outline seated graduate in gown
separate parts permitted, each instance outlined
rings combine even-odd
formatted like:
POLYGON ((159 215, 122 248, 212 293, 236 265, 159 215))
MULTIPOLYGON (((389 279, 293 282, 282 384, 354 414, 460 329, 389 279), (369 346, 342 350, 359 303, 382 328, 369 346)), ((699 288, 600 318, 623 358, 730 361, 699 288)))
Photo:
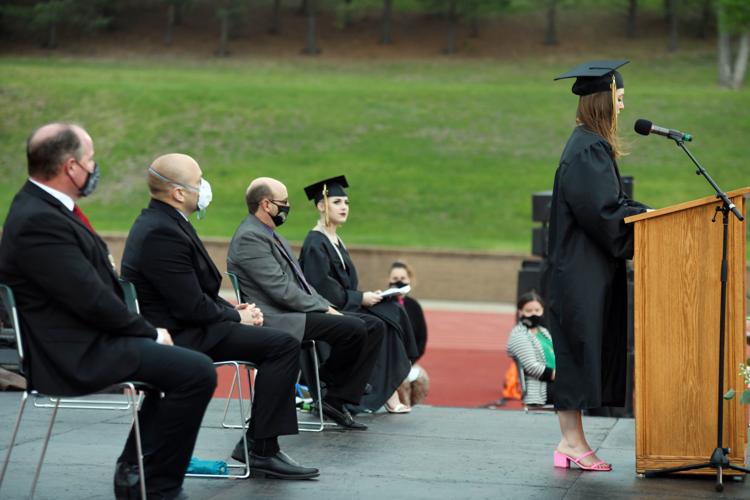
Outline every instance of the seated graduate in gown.
POLYGON ((338 228, 347 221, 349 213, 349 199, 345 189, 349 185, 344 175, 317 182, 305 188, 308 199, 313 201, 319 213, 319 219, 304 241, 299 260, 306 278, 319 292, 337 308, 360 316, 370 329, 386 323, 387 332, 380 350, 379 357, 370 379, 371 391, 363 397, 360 406, 353 411, 374 411, 383 406, 391 413, 408 413, 410 408, 399 400, 397 389, 409 373, 412 360, 418 356, 416 343, 406 311, 394 301, 383 301, 380 291, 359 291, 357 270, 345 245, 337 233, 338 228))

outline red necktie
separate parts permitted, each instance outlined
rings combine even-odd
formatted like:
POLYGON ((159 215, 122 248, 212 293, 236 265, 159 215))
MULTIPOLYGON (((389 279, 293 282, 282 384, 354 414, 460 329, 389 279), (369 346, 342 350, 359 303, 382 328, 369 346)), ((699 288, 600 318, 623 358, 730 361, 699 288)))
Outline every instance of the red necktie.
POLYGON ((96 233, 88 218, 83 212, 78 205, 74 205, 73 213, 92 233, 96 233))

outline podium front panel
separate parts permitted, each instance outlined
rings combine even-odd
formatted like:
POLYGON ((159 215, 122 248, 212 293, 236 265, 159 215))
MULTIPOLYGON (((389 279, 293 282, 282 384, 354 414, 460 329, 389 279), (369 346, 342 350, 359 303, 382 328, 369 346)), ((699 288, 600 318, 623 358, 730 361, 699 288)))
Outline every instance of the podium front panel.
MULTIPOLYGON (((718 382, 721 269, 723 224, 721 213, 716 214, 717 201, 635 221, 634 293, 636 456, 636 472, 707 461, 717 444, 718 382)), ((743 389, 743 380, 739 374, 739 364, 745 361, 745 223, 730 215, 729 232, 724 392, 733 387, 738 394, 732 401, 723 401, 724 433, 723 446, 731 448, 730 457, 734 464, 744 464, 747 441, 747 408, 740 404, 739 397, 743 389)), ((733 201, 744 214, 744 196, 733 197, 733 201)), ((715 473, 710 468, 688 473, 715 473)))

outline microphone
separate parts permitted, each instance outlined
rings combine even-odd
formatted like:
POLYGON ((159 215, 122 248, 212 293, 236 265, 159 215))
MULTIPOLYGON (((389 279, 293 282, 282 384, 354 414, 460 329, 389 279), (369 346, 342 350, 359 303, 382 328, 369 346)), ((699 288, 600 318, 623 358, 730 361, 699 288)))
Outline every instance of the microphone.
POLYGON ((639 119, 635 122, 634 129, 636 133, 643 135, 648 135, 651 133, 667 137, 676 141, 685 142, 691 142, 693 138, 691 134, 681 132, 677 130, 665 128, 654 125, 651 121, 643 119, 639 119))

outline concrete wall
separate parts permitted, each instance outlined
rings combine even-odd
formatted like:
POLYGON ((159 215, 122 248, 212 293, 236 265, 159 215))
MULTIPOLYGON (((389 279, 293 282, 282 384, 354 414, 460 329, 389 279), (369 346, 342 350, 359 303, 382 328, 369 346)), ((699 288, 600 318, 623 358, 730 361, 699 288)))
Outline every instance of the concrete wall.
MULTIPOLYGON (((360 290, 384 289, 388 283, 388 273, 391 263, 396 260, 406 261, 414 268, 417 277, 414 292, 415 296, 424 299, 481 302, 496 302, 515 303, 516 295, 517 273, 521 266, 522 260, 532 258, 527 255, 514 253, 449 251, 387 248, 359 246, 348 246, 349 250, 356 265, 360 280, 360 290)), ((209 253, 223 274, 225 270, 228 239, 205 238, 204 243, 209 253)), ((103 235, 118 265, 120 263, 126 235, 109 233, 103 235)), ((300 246, 293 244, 293 249, 298 255, 300 246)))

